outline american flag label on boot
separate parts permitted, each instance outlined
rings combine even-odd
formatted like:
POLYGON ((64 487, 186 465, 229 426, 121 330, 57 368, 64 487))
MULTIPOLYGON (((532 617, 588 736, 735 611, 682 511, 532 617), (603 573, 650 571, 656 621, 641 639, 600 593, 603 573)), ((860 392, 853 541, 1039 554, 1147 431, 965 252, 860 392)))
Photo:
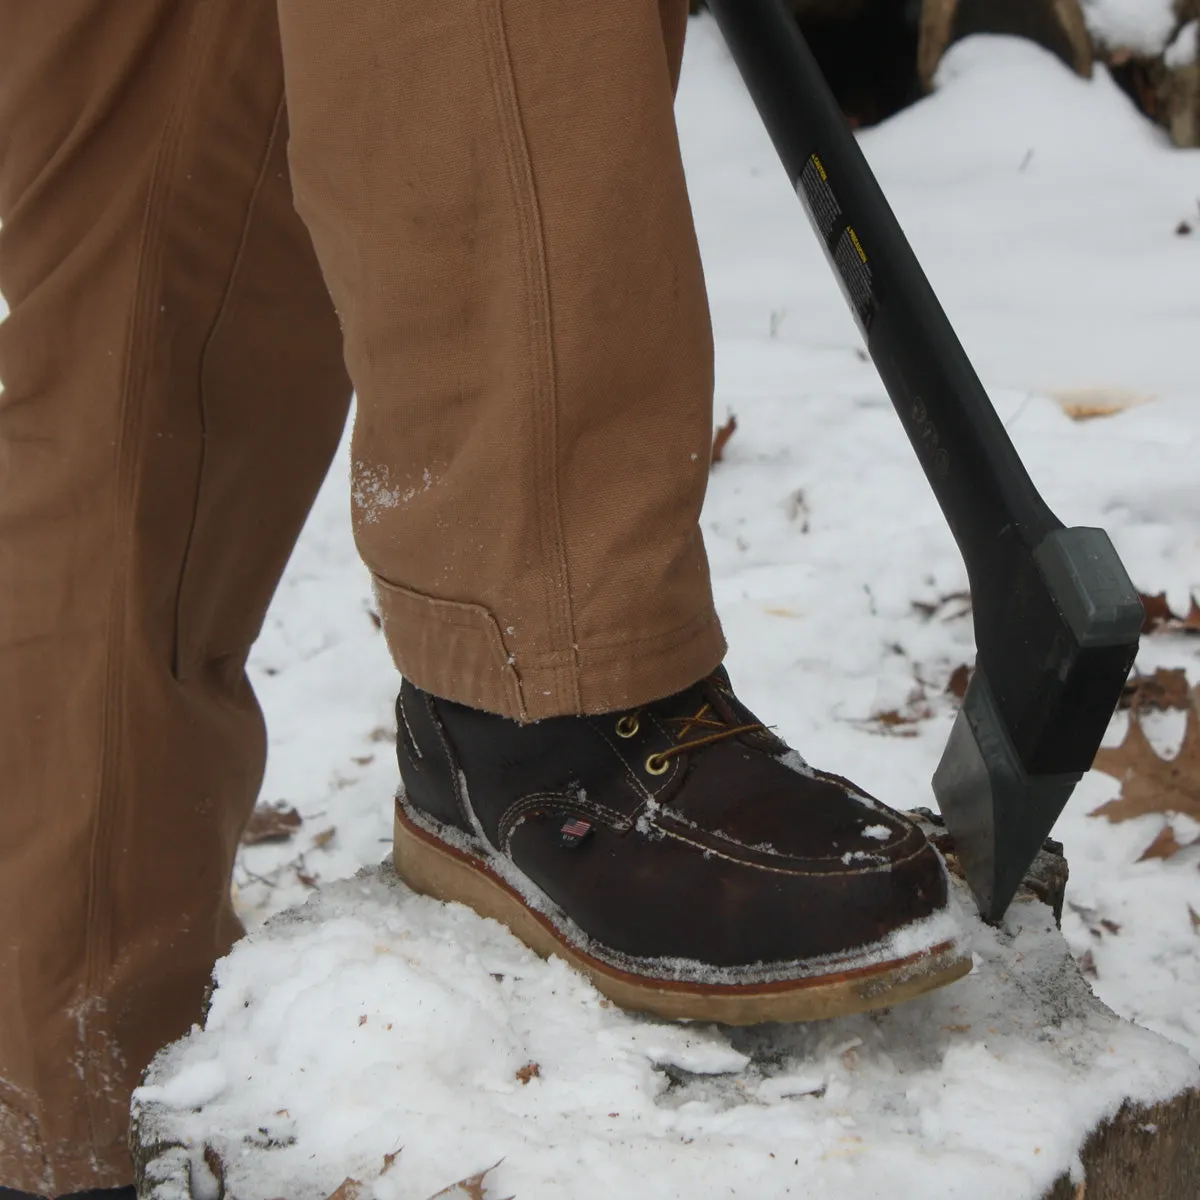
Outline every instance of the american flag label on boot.
POLYGON ((568 848, 574 848, 580 845, 592 833, 592 824, 585 819, 574 817, 567 820, 560 829, 560 838, 563 845, 568 848))

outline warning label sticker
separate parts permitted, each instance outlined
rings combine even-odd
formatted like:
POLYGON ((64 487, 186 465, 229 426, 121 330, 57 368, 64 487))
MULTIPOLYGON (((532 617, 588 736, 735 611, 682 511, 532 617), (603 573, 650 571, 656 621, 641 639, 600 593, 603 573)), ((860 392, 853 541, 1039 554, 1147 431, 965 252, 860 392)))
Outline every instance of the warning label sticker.
POLYGON ((796 187, 797 193, 804 204, 814 227, 822 239, 846 296, 864 333, 869 333, 878 308, 873 276, 868 256, 855 229, 850 225, 839 202, 825 164, 817 154, 812 154, 802 171, 796 187))
POLYGON ((876 305, 871 268, 854 229, 848 225, 839 238, 832 252, 833 261, 842 282, 844 291, 863 329, 869 329, 875 315, 876 305))
POLYGON ((801 175, 799 193, 808 210, 810 218, 822 237, 828 240, 833 232, 843 224, 841 209, 829 184, 827 174, 819 156, 812 154, 801 175))

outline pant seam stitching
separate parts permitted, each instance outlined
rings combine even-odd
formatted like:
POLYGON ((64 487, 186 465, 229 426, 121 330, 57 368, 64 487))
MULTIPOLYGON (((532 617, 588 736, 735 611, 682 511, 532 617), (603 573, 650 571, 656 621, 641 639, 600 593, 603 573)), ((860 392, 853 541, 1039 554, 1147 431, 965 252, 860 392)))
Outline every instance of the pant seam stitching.
POLYGON ((544 508, 550 528, 542 527, 543 553, 554 560, 556 569, 552 586, 561 594, 557 597, 547 592, 547 608, 552 636, 565 636, 572 663, 556 672, 556 689, 566 689, 576 709, 581 701, 579 667, 575 654, 575 621, 562 515, 558 471, 557 377, 545 238, 528 140, 525 135, 503 14, 503 0, 485 0, 480 9, 509 180, 523 244, 531 362, 540 365, 544 373, 540 381, 535 367, 533 396, 541 421, 542 486, 549 502, 544 508))
POLYGON ((172 674, 179 680, 186 673, 181 628, 184 584, 197 528, 207 452, 207 416, 205 379, 208 359, 213 341, 223 324, 245 255, 249 233, 256 206, 269 171, 272 151, 276 143, 285 107, 285 100, 281 94, 264 150, 258 173, 247 202, 238 245, 217 310, 200 352, 197 371, 198 411, 201 431, 200 446, 191 516, 176 590, 172 674))

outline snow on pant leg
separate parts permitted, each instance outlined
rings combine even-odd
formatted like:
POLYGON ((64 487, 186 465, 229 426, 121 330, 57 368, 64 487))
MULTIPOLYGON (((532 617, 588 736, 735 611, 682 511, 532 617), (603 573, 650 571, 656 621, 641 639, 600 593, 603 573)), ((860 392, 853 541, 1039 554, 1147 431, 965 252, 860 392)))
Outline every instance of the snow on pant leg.
POLYGON ((259 785, 265 750, 261 717, 242 670, 248 647, 342 430, 349 394, 336 319, 287 181, 282 75, 274 0, 0 0, 0 282, 12 313, 0 330, 0 882, 0 1185, 54 1195, 129 1182, 128 1093, 154 1052, 197 1020, 212 963, 240 932, 228 891, 234 849, 259 785))
POLYGON ((353 497, 357 543, 375 578, 390 649, 403 674, 440 696, 522 719, 612 710, 672 693, 716 667, 724 652, 698 520, 707 480, 711 437, 712 345, 707 302, 673 116, 673 97, 686 25, 686 0, 355 0, 280 0, 294 190, 342 321, 347 362, 359 399, 354 440, 353 497))

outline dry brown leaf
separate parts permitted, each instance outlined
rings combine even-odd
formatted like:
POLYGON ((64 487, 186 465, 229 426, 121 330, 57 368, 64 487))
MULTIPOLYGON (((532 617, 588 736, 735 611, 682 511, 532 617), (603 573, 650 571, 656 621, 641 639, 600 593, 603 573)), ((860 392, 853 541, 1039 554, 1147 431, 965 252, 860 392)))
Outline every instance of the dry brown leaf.
POLYGON ((1153 859, 1166 860, 1171 858, 1184 847, 1178 840, 1172 826, 1169 824, 1164 827, 1140 856, 1138 861, 1144 861, 1153 859))
POLYGON ((318 886, 318 879, 313 875, 305 871, 298 866, 295 871, 297 880, 305 887, 311 889, 316 889, 318 886))
MULTIPOLYGON (((487 1200, 484 1190, 487 1176, 499 1166, 499 1162, 483 1171, 451 1185, 435 1194, 430 1200, 455 1200, 459 1198, 466 1200, 487 1200)), ((514 1200, 511 1196, 507 1200, 514 1200)))
POLYGON ((384 1155, 384 1164, 381 1172, 381 1176, 387 1174, 394 1165, 401 1152, 401 1148, 395 1151, 384 1155))
POLYGON ((325 849, 330 845, 336 834, 336 827, 330 827, 314 835, 312 848, 317 849, 325 849))
POLYGON ((364 1184, 356 1179, 347 1177, 339 1187, 329 1196, 327 1200, 360 1200, 365 1196, 366 1190, 364 1184))
POLYGON ((260 804, 254 811, 242 836, 242 845, 248 845, 286 841, 292 837, 302 824, 302 819, 297 810, 281 801, 275 804, 260 804))
POLYGON ((516 1077, 522 1084, 527 1085, 532 1079, 540 1077, 540 1065, 536 1062, 531 1062, 517 1070, 516 1077))
POLYGON ((1189 705, 1190 692, 1185 669, 1175 669, 1157 668, 1152 675, 1136 675, 1127 682, 1121 696, 1119 705, 1122 709, 1129 708, 1167 710, 1186 710, 1189 705))
POLYGON ((1183 740, 1174 758, 1164 759, 1156 752, 1146 736, 1136 709, 1131 711, 1128 729, 1120 747, 1100 748, 1092 767, 1119 780, 1122 784, 1119 797, 1099 807, 1091 815, 1102 816, 1115 823, 1150 814, 1182 814, 1200 822, 1200 687, 1192 690, 1183 740))
POLYGON ((1194 596, 1190 598, 1190 606, 1187 615, 1176 615, 1170 607, 1164 592, 1152 595, 1139 592, 1139 598, 1147 612, 1142 631, 1147 634, 1163 631, 1170 632, 1200 633, 1200 606, 1194 596))
POLYGON ((973 673, 973 668, 967 664, 962 664, 952 672, 946 687, 945 691, 961 701, 965 698, 966 692, 973 673))
POLYGON ((737 422, 736 417, 732 413, 725 422, 714 432, 710 464, 715 464, 722 461, 725 449, 729 441, 737 429, 737 422))
POLYGON ((1200 916, 1189 903, 1187 907, 1190 920, 1194 931, 1200 934, 1200 916))

